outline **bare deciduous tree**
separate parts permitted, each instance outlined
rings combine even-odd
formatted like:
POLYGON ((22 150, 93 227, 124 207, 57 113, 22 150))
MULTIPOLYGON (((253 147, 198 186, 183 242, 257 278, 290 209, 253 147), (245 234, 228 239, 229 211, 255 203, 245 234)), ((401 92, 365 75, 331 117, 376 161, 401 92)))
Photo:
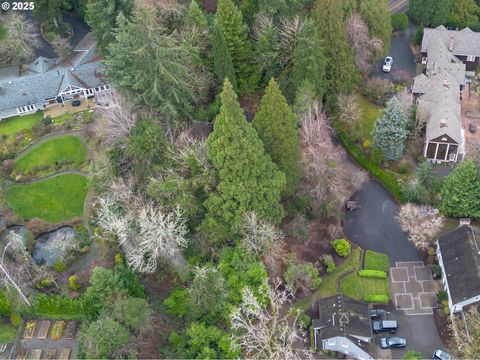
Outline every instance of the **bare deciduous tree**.
POLYGON ((23 64, 33 60, 35 54, 33 49, 39 45, 38 32, 33 23, 17 12, 11 11, 8 17, 6 17, 5 26, 7 34, 5 39, 0 46, 0 60, 2 63, 13 64, 23 64))
POLYGON ((418 249, 425 249, 431 246, 433 238, 440 232, 444 222, 444 218, 439 214, 437 210, 429 206, 420 206, 409 203, 402 206, 396 218, 403 230, 409 233, 409 239, 418 249))
POLYGON ((358 68, 364 77, 365 78, 372 72, 375 61, 376 54, 381 53, 383 45, 381 40, 377 38, 370 39, 368 27, 359 14, 354 12, 348 18, 346 22, 346 27, 348 40, 354 51, 355 57, 355 62, 358 68))
POLYGON ((338 100, 339 118, 342 122, 350 126, 354 126, 354 125, 358 124, 362 117, 362 110, 359 105, 359 99, 357 94, 353 93, 354 94, 342 94, 338 96, 338 100))
POLYGON ((453 333, 451 348, 453 353, 458 355, 458 358, 469 359, 476 359, 480 358, 480 314, 478 311, 476 306, 472 306, 469 310, 463 312, 462 316, 451 316, 452 322, 449 326, 449 328, 453 333))
POLYGON ((71 46, 68 38, 64 38, 58 35, 55 35, 51 43, 52 46, 56 55, 60 57, 61 59, 65 59, 71 52, 71 46))
POLYGON ((286 359, 311 358, 310 351, 298 347, 305 341, 303 332, 297 325, 299 313, 293 313, 291 308, 285 314, 284 307, 292 301, 293 293, 288 287, 281 291, 282 284, 277 279, 271 288, 268 283, 259 288, 261 298, 268 297, 269 301, 268 306, 260 302, 250 288, 245 288, 241 304, 230 316, 231 326, 234 331, 234 337, 249 359, 286 359))
POLYGON ((53 253, 58 253, 58 259, 64 261, 69 252, 78 251, 80 247, 78 242, 75 239, 75 234, 73 233, 62 232, 61 229, 53 236, 45 247, 46 250, 53 253))
POLYGON ((279 26, 279 49, 280 63, 282 67, 286 66, 288 64, 293 60, 298 39, 299 35, 303 28, 304 24, 300 17, 296 16, 295 17, 282 19, 279 26))
POLYGON ((398 100, 402 111, 406 114, 409 115, 411 112, 413 105, 413 95, 409 92, 407 88, 404 88, 403 90, 396 94, 398 100))

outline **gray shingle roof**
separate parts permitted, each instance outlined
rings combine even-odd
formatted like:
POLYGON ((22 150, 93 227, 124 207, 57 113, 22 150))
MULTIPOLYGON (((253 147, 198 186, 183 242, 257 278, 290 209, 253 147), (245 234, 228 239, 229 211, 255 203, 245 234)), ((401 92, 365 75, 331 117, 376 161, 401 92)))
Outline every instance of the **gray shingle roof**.
POLYGON ((438 38, 443 42, 444 45, 448 47, 450 41, 453 39, 453 49, 452 53, 455 55, 471 55, 480 56, 480 33, 474 32, 469 28, 465 28, 462 30, 447 30, 444 26, 440 26, 434 29, 425 28, 422 43, 422 52, 430 52, 438 38))
POLYGON ((41 74, 45 73, 50 70, 53 66, 57 64, 59 59, 57 58, 51 58, 53 59, 42 57, 40 56, 31 63, 26 66, 28 69, 37 73, 41 74))
POLYGON ((472 298, 480 294, 480 231, 474 227, 466 226, 462 226, 458 228, 447 232, 440 235, 438 240, 446 277, 451 297, 453 304, 472 298))

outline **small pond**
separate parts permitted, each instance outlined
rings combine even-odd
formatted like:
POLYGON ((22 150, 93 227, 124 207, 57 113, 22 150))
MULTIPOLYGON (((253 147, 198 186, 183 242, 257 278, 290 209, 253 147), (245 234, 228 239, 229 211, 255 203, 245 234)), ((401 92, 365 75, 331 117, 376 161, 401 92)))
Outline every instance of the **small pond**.
POLYGON ((8 238, 10 234, 14 233, 20 235, 20 236, 23 240, 24 245, 27 246, 29 241, 30 241, 34 238, 33 237, 32 233, 25 227, 20 225, 13 225, 7 227, 4 233, 0 238, 0 241, 4 242, 8 238))
POLYGON ((50 232, 40 236, 36 240, 35 248, 32 255, 37 264, 45 264, 50 267, 54 265, 57 259, 66 255, 64 252, 67 247, 61 246, 61 242, 70 242, 74 241, 75 235, 75 230, 71 227, 62 227, 57 230, 50 232), (51 243, 59 241, 59 246, 52 248, 51 243))

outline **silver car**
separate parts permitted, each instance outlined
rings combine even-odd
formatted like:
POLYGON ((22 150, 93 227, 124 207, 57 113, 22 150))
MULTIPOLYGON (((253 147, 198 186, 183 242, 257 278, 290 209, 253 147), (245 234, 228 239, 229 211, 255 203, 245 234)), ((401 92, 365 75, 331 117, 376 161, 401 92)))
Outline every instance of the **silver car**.
POLYGON ((403 337, 387 337, 385 338, 381 338, 379 343, 380 347, 384 349, 389 348, 394 348, 405 347, 406 345, 406 339, 403 337))

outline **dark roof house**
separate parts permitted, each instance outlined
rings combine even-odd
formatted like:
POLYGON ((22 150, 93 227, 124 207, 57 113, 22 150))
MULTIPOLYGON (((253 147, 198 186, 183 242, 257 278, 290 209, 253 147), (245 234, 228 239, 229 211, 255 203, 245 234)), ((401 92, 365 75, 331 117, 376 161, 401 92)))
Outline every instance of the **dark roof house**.
POLYGON ((480 301, 480 230, 474 227, 468 226, 461 226, 453 230, 440 234, 437 241, 437 255, 442 272, 444 288, 448 295, 449 305, 452 314, 460 311, 466 306, 480 301))
POLYGON ((320 300, 318 305, 319 317, 312 320, 312 326, 314 333, 314 340, 316 349, 323 351, 328 350, 343 353, 349 358, 360 359, 362 360, 373 359, 372 355, 374 350, 372 330, 369 309, 368 305, 343 295, 337 295, 320 300))

